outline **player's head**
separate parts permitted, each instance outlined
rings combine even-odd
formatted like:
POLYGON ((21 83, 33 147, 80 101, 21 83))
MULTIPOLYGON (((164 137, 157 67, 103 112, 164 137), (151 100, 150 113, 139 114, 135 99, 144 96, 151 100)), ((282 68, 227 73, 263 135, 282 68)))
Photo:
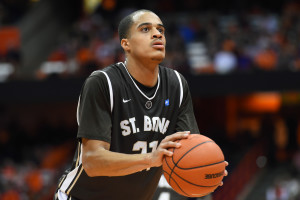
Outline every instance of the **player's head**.
POLYGON ((165 55, 165 47, 166 41, 164 33, 165 29, 161 20, 156 14, 151 11, 147 10, 138 10, 123 18, 120 23, 118 29, 121 45, 125 52, 127 57, 129 56, 133 56, 136 58, 149 58, 152 60, 160 62, 164 59, 165 55))
POLYGON ((119 37, 120 41, 123 39, 127 39, 130 35, 130 29, 134 22, 134 17, 135 15, 147 12, 153 13, 152 11, 144 9, 140 9, 142 10, 138 10, 124 17, 120 22, 118 28, 119 37))

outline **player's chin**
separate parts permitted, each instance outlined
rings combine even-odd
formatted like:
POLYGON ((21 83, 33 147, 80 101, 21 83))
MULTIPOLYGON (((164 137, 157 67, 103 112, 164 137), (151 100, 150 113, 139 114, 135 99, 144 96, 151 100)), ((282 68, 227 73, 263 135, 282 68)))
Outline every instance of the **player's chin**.
POLYGON ((151 59, 154 61, 161 62, 163 61, 165 57, 165 53, 164 52, 162 53, 158 53, 160 54, 153 55, 151 59))

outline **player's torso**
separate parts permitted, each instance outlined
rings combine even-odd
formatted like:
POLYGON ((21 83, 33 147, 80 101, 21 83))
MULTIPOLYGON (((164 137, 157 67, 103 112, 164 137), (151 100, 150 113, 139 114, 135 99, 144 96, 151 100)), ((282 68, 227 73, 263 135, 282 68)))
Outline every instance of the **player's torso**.
MULTIPOLYGON (((159 72, 159 77, 160 83, 155 95, 145 97, 136 86, 128 73, 122 63, 110 66, 99 72, 100 73, 104 72, 108 82, 108 93, 112 110, 111 117, 111 151, 130 154, 145 153, 154 151, 164 137, 175 132, 176 124, 178 116, 180 104, 182 97, 182 86, 179 75, 172 70, 167 68, 160 67, 159 72)), ((161 167, 155 167, 125 176, 113 177, 102 176, 96 177, 88 177, 82 167, 82 164, 76 165, 62 177, 63 183, 60 188, 63 192, 79 199, 115 199, 131 199, 148 200, 152 198, 158 182, 161 176, 161 167)), ((80 159, 80 154, 76 154, 76 160, 80 159)))
POLYGON ((126 153, 146 153, 155 150, 158 145, 165 136, 174 133, 179 108, 180 100, 180 87, 179 80, 174 71, 160 66, 159 75, 159 81, 152 96, 148 96, 143 92, 141 88, 136 85, 130 76, 123 64, 124 63, 119 63, 118 65, 106 70, 112 84, 113 94, 112 128, 111 151, 126 153))

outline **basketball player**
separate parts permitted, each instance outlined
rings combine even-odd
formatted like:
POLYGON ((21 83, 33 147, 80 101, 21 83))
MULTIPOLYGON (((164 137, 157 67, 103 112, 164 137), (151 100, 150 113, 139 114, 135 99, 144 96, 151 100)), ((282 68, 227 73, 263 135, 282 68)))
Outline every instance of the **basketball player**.
POLYGON ((189 133, 199 133, 196 121, 193 112, 191 97, 186 80, 177 72, 159 65, 164 59, 166 42, 164 25, 158 16, 149 10, 139 10, 124 18, 120 23, 118 28, 121 45, 125 52, 126 61, 110 65, 103 70, 93 72, 84 83, 80 96, 77 110, 78 132, 78 147, 75 153, 73 165, 60 179, 55 198, 60 200, 73 199, 118 200, 122 199, 139 200, 150 200, 153 196, 162 173, 162 160, 164 156, 172 156, 172 152, 166 149, 172 147, 179 148, 180 144, 175 141, 187 138, 189 133))

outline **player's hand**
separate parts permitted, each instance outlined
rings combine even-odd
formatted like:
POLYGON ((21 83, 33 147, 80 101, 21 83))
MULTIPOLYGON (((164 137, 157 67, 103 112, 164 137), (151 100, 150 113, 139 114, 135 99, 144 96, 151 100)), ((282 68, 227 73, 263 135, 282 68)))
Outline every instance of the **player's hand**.
POLYGON ((191 133, 188 131, 184 131, 186 132, 177 132, 164 138, 161 142, 156 150, 150 154, 151 158, 150 160, 151 160, 150 166, 153 167, 157 167, 162 165, 162 161, 164 156, 172 156, 173 154, 173 152, 168 150, 168 148, 180 148, 181 144, 177 141, 179 140, 188 138, 188 135, 191 133))
MULTIPOLYGON (((225 176, 229 175, 228 174, 228 172, 225 168, 224 175, 225 176)), ((226 160, 225 163, 226 168, 229 164, 226 160)), ((223 184, 223 180, 220 184, 221 187, 223 184)))

